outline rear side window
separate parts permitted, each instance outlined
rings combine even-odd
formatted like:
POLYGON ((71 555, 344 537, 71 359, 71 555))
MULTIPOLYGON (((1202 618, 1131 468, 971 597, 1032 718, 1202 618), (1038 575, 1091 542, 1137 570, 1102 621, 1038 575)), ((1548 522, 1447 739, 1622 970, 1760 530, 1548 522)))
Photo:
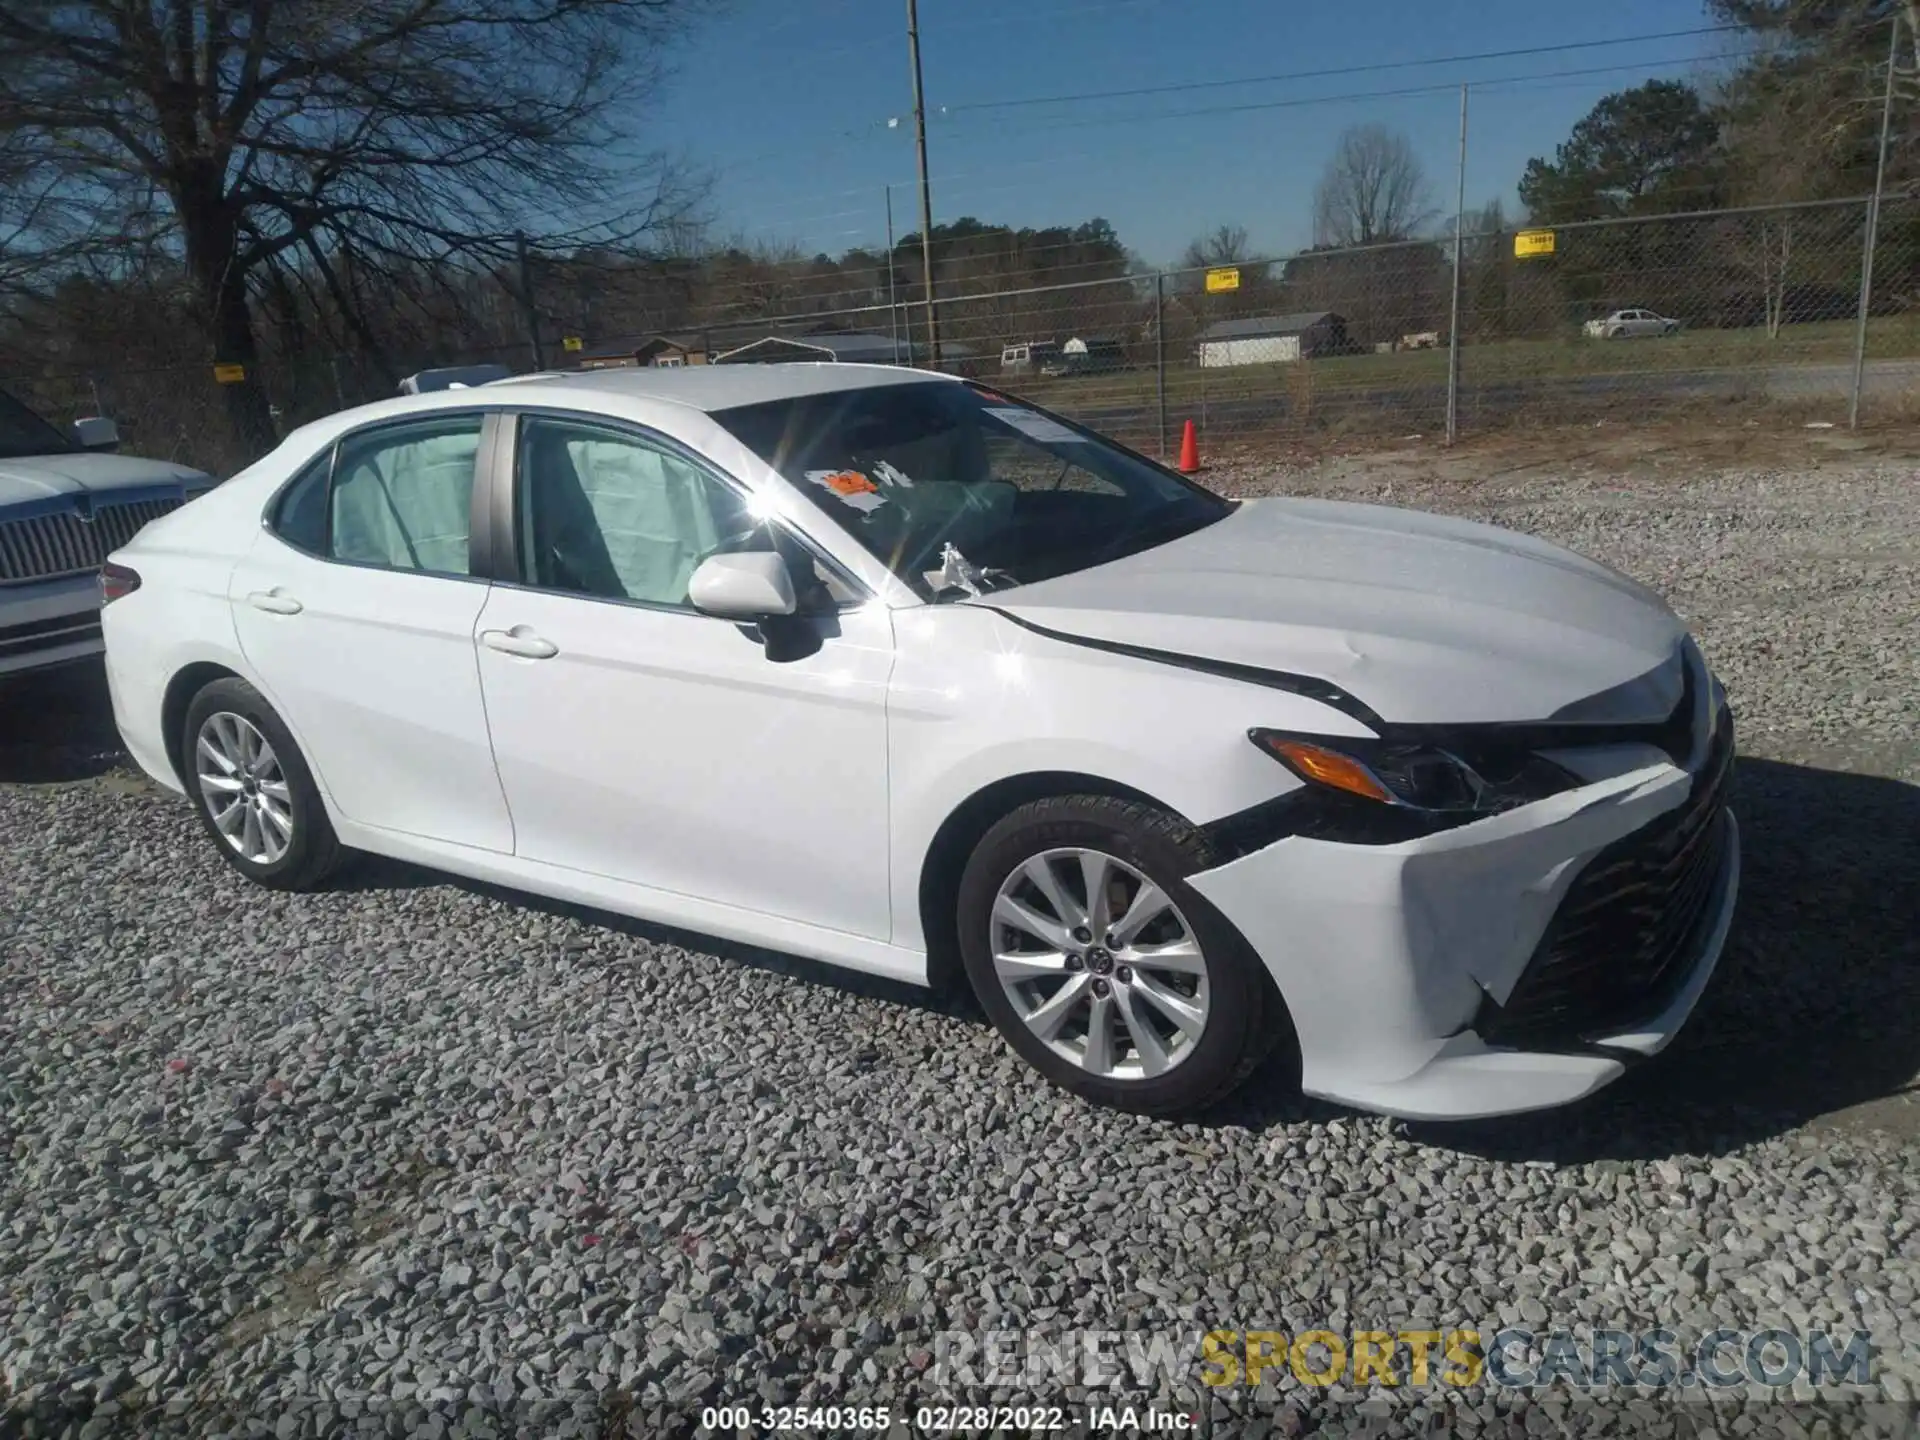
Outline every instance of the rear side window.
POLYGON ((482 416, 470 415, 431 419, 347 437, 315 459, 283 491, 269 519, 270 529, 288 544, 318 558, 451 575, 470 575, 470 513, 482 416))
POLYGON ((390 428, 342 441, 335 456, 329 517, 329 557, 342 561, 457 575, 470 574, 469 532, 476 457, 482 421, 477 415, 390 428))

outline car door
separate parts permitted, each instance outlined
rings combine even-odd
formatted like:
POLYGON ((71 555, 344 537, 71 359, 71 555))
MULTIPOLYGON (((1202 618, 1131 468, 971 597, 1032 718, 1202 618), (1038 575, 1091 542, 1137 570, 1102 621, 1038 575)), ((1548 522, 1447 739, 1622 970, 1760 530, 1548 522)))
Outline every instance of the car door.
POLYGON ((891 613, 878 604, 855 605, 848 582, 809 568, 827 566, 796 537, 755 520, 745 494, 689 450, 650 432, 552 413, 522 413, 513 424, 512 556, 496 556, 497 582, 481 615, 479 661, 497 768, 513 816, 517 854, 527 859, 876 939, 889 935, 886 688, 893 660, 891 613), (688 601, 689 578, 702 559, 721 550, 770 548, 783 550, 812 616, 781 631, 785 643, 770 648, 757 628, 704 615, 688 601))
POLYGON ((474 630, 489 588, 470 563, 476 460, 488 421, 479 411, 422 417, 352 432, 310 463, 277 497, 257 538, 230 578, 229 594, 239 642, 260 688, 293 730, 338 813, 353 823, 510 854, 513 830, 495 772, 474 653, 474 630))

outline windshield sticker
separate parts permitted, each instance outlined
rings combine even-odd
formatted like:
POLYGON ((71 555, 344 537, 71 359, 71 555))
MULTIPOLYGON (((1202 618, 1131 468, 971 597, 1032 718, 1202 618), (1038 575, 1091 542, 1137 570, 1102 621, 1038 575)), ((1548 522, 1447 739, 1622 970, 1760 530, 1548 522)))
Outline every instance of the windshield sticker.
POLYGON ((847 505, 863 513, 870 513, 886 503, 886 498, 872 479, 857 470, 811 470, 804 473, 808 481, 823 488, 847 505))
POLYGON ((1025 409, 987 407, 986 413, 1035 440, 1047 443, 1085 443, 1085 437, 1050 417, 1025 409))
POLYGON ((908 488, 912 488, 914 482, 904 473, 886 461, 880 461, 873 468, 875 477, 885 484, 908 488))

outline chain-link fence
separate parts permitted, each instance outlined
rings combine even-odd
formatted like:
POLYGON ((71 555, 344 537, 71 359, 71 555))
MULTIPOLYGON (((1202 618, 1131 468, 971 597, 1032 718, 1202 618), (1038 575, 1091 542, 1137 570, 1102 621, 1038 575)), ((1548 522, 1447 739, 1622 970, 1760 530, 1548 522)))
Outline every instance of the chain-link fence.
MULTIPOLYGON (((1745 414, 1843 422, 1856 401, 1863 419, 1905 418, 1920 392, 1920 202, 1901 198, 1880 207, 1870 300, 1863 299, 1868 200, 1760 207, 1561 226, 1546 240, 1509 230, 1354 249, 1323 249, 1237 264, 1230 276, 1198 269, 1125 274, 1122 261, 1093 266, 1098 278, 1006 289, 941 275, 932 308, 897 263, 805 298, 792 286, 743 286, 660 314, 662 332, 618 337, 595 333, 592 283, 568 298, 574 342, 550 320, 536 339, 388 357, 380 365, 297 349, 256 363, 238 383, 259 388, 279 430, 393 392, 393 375, 434 365, 501 364, 510 370, 769 359, 828 359, 923 365, 977 377, 1157 453, 1169 453, 1189 419, 1209 442, 1447 435, 1450 397, 1459 434, 1523 425, 1745 414)), ((105 413, 119 420, 128 449, 229 471, 244 462, 222 389, 207 365, 48 369, 0 384, 55 421, 105 413)))

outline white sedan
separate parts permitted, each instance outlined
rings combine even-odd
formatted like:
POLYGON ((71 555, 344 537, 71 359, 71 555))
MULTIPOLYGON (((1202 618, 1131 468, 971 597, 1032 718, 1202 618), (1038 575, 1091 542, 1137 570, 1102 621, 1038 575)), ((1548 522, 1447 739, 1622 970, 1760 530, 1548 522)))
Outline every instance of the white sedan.
POLYGON ((1651 337, 1662 338, 1676 335, 1682 326, 1680 321, 1647 309, 1631 308, 1616 311, 1607 316, 1587 322, 1583 328, 1588 337, 1608 340, 1651 337))
POLYGON ((103 571, 108 672, 119 730, 140 765, 191 800, 220 854, 255 883, 317 887, 350 851, 370 852, 921 984, 964 978, 1012 1048, 1055 1083, 1098 1102, 1154 1113, 1192 1110, 1226 1094, 1278 1045, 1308 1093, 1399 1116, 1465 1117, 1553 1106, 1587 1094, 1668 1043, 1709 981, 1735 906, 1739 842, 1726 799, 1733 740, 1725 697, 1678 619, 1654 594, 1607 568, 1523 535, 1420 513, 1306 499, 1227 500, 1096 435, 975 383, 896 368, 823 364, 552 374, 386 401, 312 423, 220 489, 144 529, 103 571))

